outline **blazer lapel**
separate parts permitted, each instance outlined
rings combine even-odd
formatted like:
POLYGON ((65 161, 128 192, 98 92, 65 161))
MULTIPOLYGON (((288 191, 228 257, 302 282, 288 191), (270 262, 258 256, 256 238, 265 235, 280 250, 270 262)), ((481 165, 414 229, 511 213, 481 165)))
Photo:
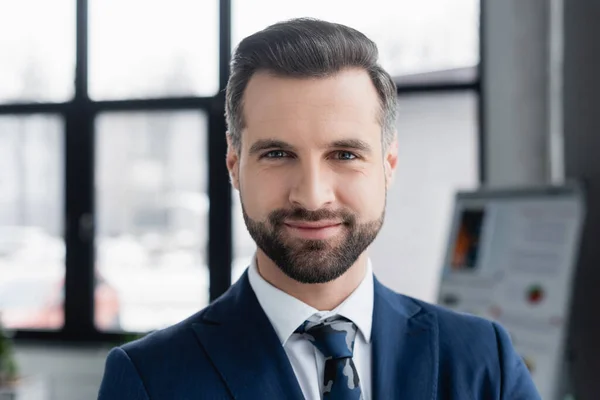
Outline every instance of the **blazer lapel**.
POLYGON ((428 400, 435 399, 437 390, 438 348, 438 340, 437 323, 434 315, 426 312, 417 303, 386 288, 375 279, 375 293, 372 340, 373 364, 373 399, 393 399, 428 400))
POLYGON ((252 289, 246 272, 243 276, 228 292, 209 307, 199 323, 193 324, 193 328, 202 346, 221 375, 234 399, 255 399, 260 398, 271 399, 303 399, 303 395, 288 358, 270 322, 261 307, 252 289))

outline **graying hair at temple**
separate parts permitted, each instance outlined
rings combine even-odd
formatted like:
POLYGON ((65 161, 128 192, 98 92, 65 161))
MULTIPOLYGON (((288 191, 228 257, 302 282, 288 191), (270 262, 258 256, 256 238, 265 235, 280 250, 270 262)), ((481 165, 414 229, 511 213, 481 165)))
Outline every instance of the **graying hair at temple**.
POLYGON ((233 146, 238 152, 241 148, 241 133, 245 125, 243 113, 243 95, 250 78, 258 71, 266 71, 276 76, 298 78, 326 78, 348 68, 362 68, 368 73, 380 97, 380 107, 378 119, 382 127, 382 146, 386 150, 394 139, 397 108, 397 96, 395 83, 390 76, 378 63, 378 50, 376 44, 359 31, 343 25, 309 18, 300 18, 274 24, 244 39, 235 50, 230 67, 231 71, 226 91, 226 115, 228 130, 233 146))

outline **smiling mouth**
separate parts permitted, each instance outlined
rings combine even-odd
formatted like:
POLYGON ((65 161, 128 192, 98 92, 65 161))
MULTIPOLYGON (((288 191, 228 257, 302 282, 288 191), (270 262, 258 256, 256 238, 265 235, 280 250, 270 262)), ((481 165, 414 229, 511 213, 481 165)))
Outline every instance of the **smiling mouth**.
POLYGON ((344 225, 341 222, 333 221, 301 222, 291 221, 284 223, 286 230, 293 236, 304 239, 319 240, 327 239, 337 235, 344 225))
POLYGON ((295 228, 310 229, 317 229, 329 227, 334 226, 341 225, 342 223, 338 221, 317 221, 313 222, 305 221, 290 221, 284 223, 287 225, 295 228))

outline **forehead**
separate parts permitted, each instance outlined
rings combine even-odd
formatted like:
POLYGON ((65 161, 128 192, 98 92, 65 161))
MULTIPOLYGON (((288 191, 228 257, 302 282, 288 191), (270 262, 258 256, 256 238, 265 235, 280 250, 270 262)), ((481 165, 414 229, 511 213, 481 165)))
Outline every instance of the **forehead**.
POLYGON ((349 134, 362 136, 375 134, 376 140, 381 130, 379 123, 380 103, 377 92, 366 71, 358 69, 350 69, 326 78, 298 78, 280 77, 264 72, 257 72, 249 81, 244 96, 244 116, 245 124, 244 135, 248 136, 246 143, 258 138, 288 136, 309 139, 338 139, 349 134))

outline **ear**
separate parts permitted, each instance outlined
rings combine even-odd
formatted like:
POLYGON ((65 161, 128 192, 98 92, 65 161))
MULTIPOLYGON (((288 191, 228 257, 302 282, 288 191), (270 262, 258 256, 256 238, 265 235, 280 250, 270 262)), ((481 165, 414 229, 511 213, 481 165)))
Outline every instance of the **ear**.
POLYGON ((394 139, 392 143, 388 147, 385 153, 384 160, 384 166, 386 178, 386 189, 390 187, 394 179, 398 161, 398 147, 397 134, 394 134, 394 139))
POLYGON ((232 185, 235 189, 239 190, 239 155, 237 151, 234 147, 229 132, 227 132, 226 135, 228 147, 226 158, 226 162, 227 168, 229 172, 230 180, 232 185))

